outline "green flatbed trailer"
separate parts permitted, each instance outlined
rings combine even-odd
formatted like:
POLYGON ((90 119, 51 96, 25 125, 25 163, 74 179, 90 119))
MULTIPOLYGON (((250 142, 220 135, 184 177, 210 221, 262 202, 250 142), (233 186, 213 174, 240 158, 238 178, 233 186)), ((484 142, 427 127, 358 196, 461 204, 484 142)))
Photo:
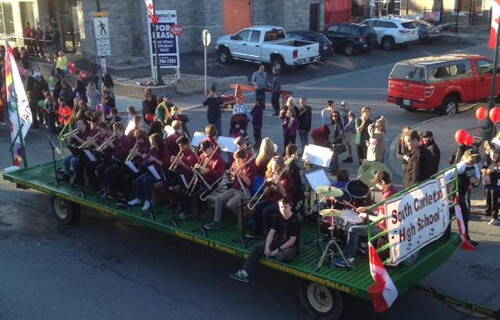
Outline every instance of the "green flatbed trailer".
MULTIPOLYGON (((199 219, 180 221, 176 227, 172 222, 173 210, 162 209, 154 212, 154 219, 149 215, 144 215, 140 208, 136 207, 130 209, 116 207, 114 201, 109 201, 108 205, 94 193, 86 193, 83 198, 80 190, 71 188, 70 183, 60 183, 56 188, 53 163, 51 162, 3 174, 4 179, 12 182, 21 188, 30 188, 52 196, 52 205, 57 218, 63 223, 75 224, 80 214, 80 206, 88 207, 143 226, 242 258, 248 257, 254 244, 261 240, 249 241, 246 247, 240 242, 241 237, 235 221, 229 218, 224 221, 220 230, 211 230, 204 236, 199 219)), ((352 270, 333 268, 328 264, 316 269, 322 253, 315 241, 317 237, 317 224, 304 222, 301 229, 300 255, 289 263, 282 263, 263 257, 261 264, 303 280, 299 289, 300 299, 309 314, 325 319, 335 319, 341 316, 343 305, 343 295, 347 294, 366 299, 371 299, 368 292, 369 287, 374 283, 369 271, 368 257, 356 257, 355 266, 352 270)), ((447 237, 443 237, 422 249, 417 261, 411 267, 401 263, 398 267, 388 267, 387 269, 400 295, 412 288, 426 276, 445 262, 460 244, 459 236, 454 233, 447 237)), ((58 166, 62 164, 59 159, 58 166)))

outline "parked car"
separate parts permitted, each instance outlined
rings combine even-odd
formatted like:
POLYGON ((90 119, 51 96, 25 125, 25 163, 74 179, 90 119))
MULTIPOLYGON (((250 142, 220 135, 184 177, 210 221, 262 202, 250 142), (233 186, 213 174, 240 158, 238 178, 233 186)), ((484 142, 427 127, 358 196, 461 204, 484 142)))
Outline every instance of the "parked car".
POLYGON ((342 52, 348 56, 351 56, 357 52, 362 51, 368 51, 377 46, 377 35, 374 29, 370 25, 359 23, 344 23, 342 24, 329 26, 328 28, 323 31, 327 38, 331 40, 335 51, 342 52))
POLYGON ((299 40, 304 40, 313 42, 317 42, 319 45, 319 52, 322 60, 327 57, 333 56, 333 47, 332 43, 324 34, 320 32, 310 31, 288 31, 287 34, 287 38, 299 40))
POLYGON ((415 23, 418 29, 419 39, 420 42, 426 42, 436 40, 440 38, 442 34, 442 32, 441 28, 435 25, 424 19, 417 19, 416 18, 415 23))
POLYGON ((388 17, 374 18, 368 19, 363 22, 373 27, 377 35, 378 44, 381 45, 384 50, 390 50, 394 49, 396 45, 404 46, 409 44, 418 42, 419 37, 418 34, 418 29, 414 20, 392 17, 388 17))
POLYGON ((299 40, 287 39, 285 31, 283 28, 275 26, 255 26, 244 29, 233 35, 226 35, 219 38, 216 42, 215 49, 218 55, 219 62, 223 63, 227 63, 234 59, 260 63, 271 63, 272 66, 282 69, 286 66, 301 66, 312 63, 320 59, 319 48, 319 44, 314 42, 299 40))
MULTIPOLYGON (((402 61, 397 63, 392 70, 389 77, 387 102, 396 104, 405 109, 411 111, 418 109, 435 110, 441 115, 452 115, 457 113, 459 101, 465 103, 489 97, 492 78, 493 63, 483 56, 470 54, 451 54, 449 55, 424 57, 402 61)), ((500 74, 497 75, 496 90, 500 93, 500 74)))

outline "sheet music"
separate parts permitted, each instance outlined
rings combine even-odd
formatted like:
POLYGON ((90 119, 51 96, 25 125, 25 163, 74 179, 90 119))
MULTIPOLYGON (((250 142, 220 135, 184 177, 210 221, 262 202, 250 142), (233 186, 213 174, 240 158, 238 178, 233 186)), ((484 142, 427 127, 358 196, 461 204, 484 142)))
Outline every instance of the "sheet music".
POLYGON ((91 162, 96 162, 97 160, 91 151, 90 151, 86 149, 84 150, 83 151, 87 157, 91 162))
POLYGON ((189 185, 184 175, 182 174, 180 174, 180 176, 181 180, 185 187, 187 189, 189 185))
POLYGON ((220 136, 221 137, 218 137, 217 141, 220 146, 221 151, 226 152, 233 153, 237 151, 238 149, 238 147, 236 143, 235 142, 236 139, 237 138, 220 136))
POLYGON ((171 126, 170 126, 168 125, 164 127, 165 135, 165 137, 167 137, 176 132, 175 131, 171 126))
POLYGON ((130 131, 132 131, 133 130, 135 126, 134 121, 130 120, 127 125, 125 132, 125 135, 128 135, 130 131))
POLYGON ((126 161, 125 164, 126 166, 132 170, 132 172, 137 173, 139 173, 139 171, 134 164, 130 161, 126 161))
POLYGON ((154 166, 155 165, 152 165, 148 166, 148 169, 153 176, 156 180, 163 180, 154 166))
POLYGON ((317 187, 322 186, 328 186, 332 185, 324 169, 321 169, 310 172, 306 172, 305 176, 309 184, 314 191, 316 191, 317 187))
POLYGON ((192 142, 191 140, 191 145, 194 147, 198 147, 201 141, 206 138, 206 137, 205 133, 197 131, 193 134, 192 142))
POLYGON ((310 144, 305 147, 302 159, 307 160, 312 164, 315 165, 328 168, 330 165, 331 159, 333 155, 333 151, 331 149, 310 144))

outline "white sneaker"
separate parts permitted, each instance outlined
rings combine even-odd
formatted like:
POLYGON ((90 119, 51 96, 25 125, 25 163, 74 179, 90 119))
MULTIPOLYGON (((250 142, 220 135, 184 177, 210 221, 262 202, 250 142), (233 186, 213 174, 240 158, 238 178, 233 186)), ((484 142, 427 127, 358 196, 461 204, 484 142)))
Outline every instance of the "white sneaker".
POLYGON ((487 224, 492 225, 494 226, 499 225, 499 223, 498 219, 492 218, 489 222, 489 223, 487 224))
POLYGON ((127 205, 133 206, 137 205, 141 203, 141 200, 137 198, 136 198, 132 200, 127 202, 129 204, 127 205))
POLYGON ((142 211, 146 211, 150 209, 151 205, 151 202, 148 200, 147 199, 144 203, 144 206, 142 207, 142 211))

